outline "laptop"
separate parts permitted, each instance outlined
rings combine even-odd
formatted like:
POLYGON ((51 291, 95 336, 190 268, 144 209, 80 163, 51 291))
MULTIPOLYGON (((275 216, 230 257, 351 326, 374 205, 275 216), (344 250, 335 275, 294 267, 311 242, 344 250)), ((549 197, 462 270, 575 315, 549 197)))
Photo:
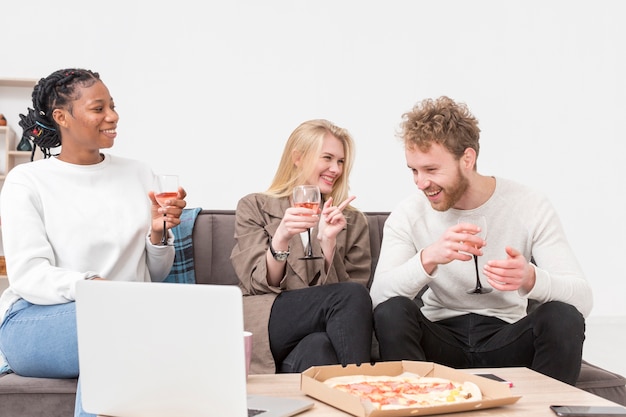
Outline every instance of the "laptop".
POLYGON ((313 401, 269 396, 248 396, 246 390, 245 356, 243 338, 243 317, 242 294, 238 287, 229 285, 214 285, 102 281, 98 280, 83 280, 76 284, 76 302, 79 362, 83 409, 88 412, 108 416, 133 417, 201 417, 216 416, 245 417, 252 414, 261 417, 283 417, 292 416, 312 407, 313 401))

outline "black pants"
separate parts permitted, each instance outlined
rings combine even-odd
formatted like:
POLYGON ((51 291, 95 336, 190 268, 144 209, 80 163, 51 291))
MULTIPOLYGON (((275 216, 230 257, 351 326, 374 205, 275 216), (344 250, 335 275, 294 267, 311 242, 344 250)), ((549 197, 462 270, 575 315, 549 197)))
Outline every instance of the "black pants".
POLYGON ((275 300, 272 307, 269 323, 269 331, 270 347, 279 373, 299 373, 312 366, 369 363, 371 359, 372 327, 372 305, 368 290, 361 283, 345 282, 282 292, 275 300))
POLYGON ((541 305, 516 323, 510 324, 497 318, 472 314, 468 314, 435 322, 426 319, 415 302, 405 297, 394 297, 378 305, 374 311, 374 327, 379 344, 381 361, 408 360, 429 361, 456 368, 503 367, 519 366, 526 367, 572 385, 576 383, 580 370, 585 327, 584 317, 573 306, 560 302, 549 302, 541 305))

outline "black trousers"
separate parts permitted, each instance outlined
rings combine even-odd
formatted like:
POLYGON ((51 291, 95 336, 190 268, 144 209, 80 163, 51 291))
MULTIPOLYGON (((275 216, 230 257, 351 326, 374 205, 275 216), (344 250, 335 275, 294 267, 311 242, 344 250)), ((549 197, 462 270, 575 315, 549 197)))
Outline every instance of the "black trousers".
POLYGON ((371 358, 371 347, 373 330, 372 317, 372 303, 367 289, 363 285, 352 282, 344 282, 282 292, 275 300, 272 307, 269 323, 270 348, 276 363, 277 373, 300 373, 311 366, 370 363, 371 358))
POLYGON ((468 314, 435 322, 428 321, 415 302, 405 297, 394 297, 378 305, 374 311, 374 326, 379 345, 381 361, 402 360, 430 361, 455 368, 506 367, 516 366, 526 367, 572 385, 576 383, 580 371, 585 328, 584 318, 572 305, 554 301, 543 304, 513 325, 494 317, 468 314))

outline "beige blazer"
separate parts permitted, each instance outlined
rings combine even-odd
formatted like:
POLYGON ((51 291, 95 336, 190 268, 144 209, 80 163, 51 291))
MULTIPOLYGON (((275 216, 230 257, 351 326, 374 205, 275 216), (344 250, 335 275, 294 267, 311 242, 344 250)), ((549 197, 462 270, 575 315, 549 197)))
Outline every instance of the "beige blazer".
MULTIPOLYGON (((240 281, 240 286, 244 295, 244 328, 253 333, 253 352, 250 373, 275 373, 275 364, 269 346, 268 326, 271 309, 275 297, 283 291, 346 281, 355 281, 367 286, 371 272, 371 254, 368 225, 365 215, 356 209, 344 210, 347 226, 338 234, 333 262, 327 273, 324 267, 324 260, 306 261, 297 259, 304 255, 304 246, 299 235, 294 236, 289 243, 290 254, 287 260, 285 275, 278 288, 267 284, 266 253, 269 247, 269 242, 281 222, 284 212, 290 205, 288 198, 275 198, 258 192, 244 197, 238 202, 236 213, 235 236, 236 244, 231 254, 231 261, 240 281)), ((321 248, 318 239, 312 239, 314 253, 321 254, 321 248)), ((313 229, 312 236, 317 236, 317 230, 313 229)))

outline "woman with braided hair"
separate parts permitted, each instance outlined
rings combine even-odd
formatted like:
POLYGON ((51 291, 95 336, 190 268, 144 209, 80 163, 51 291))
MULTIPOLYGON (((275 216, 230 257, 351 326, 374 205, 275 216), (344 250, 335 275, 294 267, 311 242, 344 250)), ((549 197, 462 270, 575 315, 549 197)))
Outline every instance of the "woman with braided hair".
MULTIPOLYGON (((12 371, 25 377, 73 378, 79 375, 75 312, 75 286, 78 281, 88 279, 103 279, 119 281, 161 281, 169 274, 174 258, 174 247, 160 245, 165 219, 167 228, 176 227, 185 204, 186 192, 181 188, 165 209, 159 206, 152 191, 153 173, 149 167, 137 161, 102 153, 101 149, 111 148, 117 135, 118 115, 109 91, 97 73, 82 69, 62 69, 39 81, 33 92, 33 106, 20 122, 26 136, 44 152, 44 159, 16 166, 7 176, 0 197, 0 208, 2 215, 2 234, 10 287, 0 296, 0 371, 12 371), (50 149, 60 147, 60 151, 53 155, 50 149)), ((82 410, 79 383, 75 416, 88 415, 82 410)), ((168 231, 171 244, 174 235, 168 231)))

